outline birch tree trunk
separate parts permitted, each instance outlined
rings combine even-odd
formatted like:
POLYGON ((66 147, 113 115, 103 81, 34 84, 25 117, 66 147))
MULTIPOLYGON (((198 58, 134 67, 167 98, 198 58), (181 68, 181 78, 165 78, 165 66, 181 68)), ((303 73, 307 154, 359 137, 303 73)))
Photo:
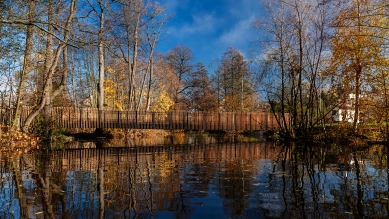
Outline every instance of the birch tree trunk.
MULTIPOLYGON (((26 92, 27 78, 28 75, 31 71, 33 67, 31 61, 32 61, 31 54, 32 56, 33 44, 34 26, 32 25, 28 25, 27 27, 25 52, 24 53, 23 68, 21 72, 20 73, 19 85, 17 91, 17 97, 14 115, 13 117, 12 130, 18 130, 20 129, 21 111, 21 106, 23 98, 26 92)), ((30 22, 34 22, 33 21, 35 14, 35 0, 30 0, 29 3, 29 13, 28 18, 30 22)))
POLYGON ((101 9, 100 20, 100 27, 98 35, 98 46, 99 66, 99 75, 98 94, 98 110, 104 110, 104 67, 105 69, 104 62, 104 43, 103 39, 104 31, 104 9, 102 4, 100 0, 99 2, 100 8, 101 9))
POLYGON ((146 97, 146 111, 149 111, 150 109, 150 100, 152 81, 154 67, 153 69, 153 57, 154 57, 152 53, 150 54, 149 63, 149 72, 148 85, 146 97))
MULTIPOLYGON (((135 81, 135 76, 137 69, 137 63, 139 44, 138 34, 139 30, 142 7, 142 3, 137 0, 136 1, 134 6, 135 16, 135 17, 133 21, 132 21, 134 26, 133 29, 132 38, 131 36, 130 29, 128 26, 127 28, 128 46, 132 45, 131 50, 128 51, 128 60, 130 60, 131 52, 129 51, 132 51, 132 59, 129 63, 130 76, 129 79, 129 109, 132 110, 136 109, 136 97, 135 92, 136 94, 135 81)), ((128 23, 127 21, 127 25, 131 25, 128 23)))
POLYGON ((146 99, 146 104, 145 111, 149 111, 150 108, 151 90, 153 80, 154 66, 154 56, 155 48, 159 39, 160 33, 161 35, 163 25, 170 19, 169 17, 165 18, 160 21, 157 21, 156 17, 160 15, 164 10, 163 8, 157 6, 157 7, 153 8, 153 10, 147 16, 149 21, 147 24, 147 30, 146 34, 148 47, 149 51, 149 58, 148 65, 147 69, 149 74, 148 79, 146 99))
MULTIPOLYGON (((4 1, 6 0, 0 0, 0 20, 3 20, 4 16, 3 13, 4 15, 4 9, 5 11, 4 6, 4 1)), ((2 39, 2 22, 0 22, 0 43, 2 39)), ((0 60, 1 58, 1 53, 0 55, 0 60)))
MULTIPOLYGON (((46 52, 45 56, 46 56, 44 67, 44 78, 46 78, 47 82, 48 92, 51 92, 52 88, 52 78, 47 75, 52 64, 53 57, 52 56, 53 36, 49 33, 47 36, 46 48, 46 52)), ((51 119, 52 102, 51 95, 47 94, 42 97, 46 98, 44 107, 44 111, 43 116, 44 114, 45 135, 47 136, 49 132, 51 119)), ((48 32, 53 34, 53 25, 52 27, 53 19, 53 13, 52 0, 48 0, 48 32)))
MULTIPOLYGON (((77 0, 73 0, 70 7, 70 11, 65 25, 64 32, 64 37, 57 49, 51 65, 46 74, 48 78, 52 78, 55 71, 58 65, 59 59, 63 51, 65 51, 64 56, 65 58, 63 63, 67 63, 67 49, 66 49, 69 38, 70 37, 71 25, 76 12, 76 8, 77 0)), ((62 90, 65 86, 66 79, 67 75, 67 69, 65 69, 60 84, 55 90, 51 90, 52 86, 50 86, 51 80, 46 80, 44 84, 41 100, 38 105, 34 107, 32 111, 28 116, 23 126, 23 132, 27 132, 30 125, 33 120, 39 113, 45 105, 48 98, 51 94, 51 99, 57 96, 62 90)))
POLYGON ((72 90, 73 104, 76 109, 78 107, 76 91, 75 82, 75 75, 76 73, 74 61, 74 54, 72 51, 71 56, 72 54, 71 58, 72 68, 71 74, 73 75, 71 75, 72 79, 72 90))

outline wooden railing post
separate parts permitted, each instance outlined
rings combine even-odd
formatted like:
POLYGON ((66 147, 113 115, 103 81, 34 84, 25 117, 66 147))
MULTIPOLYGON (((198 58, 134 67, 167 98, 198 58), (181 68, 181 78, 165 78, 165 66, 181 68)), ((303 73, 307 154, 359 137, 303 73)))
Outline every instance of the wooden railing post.
POLYGON ((249 125, 251 131, 252 129, 252 113, 250 113, 249 116, 249 125))
POLYGON ((104 110, 103 117, 104 115, 103 119, 104 123, 103 121, 103 128, 108 128, 104 126, 107 124, 106 123, 106 114, 104 110))
POLYGON ((117 114, 117 123, 114 128, 121 128, 119 124, 120 122, 120 111, 118 111, 117 114))
POLYGON ((65 126, 63 124, 63 110, 61 107, 60 112, 60 116, 61 114, 59 122, 59 126, 61 127, 65 126))
POLYGON ((189 130, 189 114, 190 113, 186 112, 186 124, 185 129, 189 130))
POLYGON ((129 115, 129 111, 127 111, 126 114, 126 121, 125 128, 128 129, 129 129, 129 118, 128 120, 129 115))
POLYGON ((135 111, 135 127, 137 130, 138 126, 138 111, 135 111))
POLYGON ((168 112, 168 117, 169 125, 169 129, 173 129, 173 123, 172 125, 173 121, 173 117, 172 119, 173 115, 172 112, 168 112))
POLYGON ((233 113, 233 120, 234 118, 233 122, 234 126, 233 124, 234 127, 234 130, 238 130, 237 121, 237 113, 233 113))
POLYGON ((80 108, 79 111, 80 116, 79 117, 79 127, 82 128, 83 128, 82 125, 82 108, 80 108))
POLYGON ((152 112, 152 128, 155 129, 155 112, 152 112))

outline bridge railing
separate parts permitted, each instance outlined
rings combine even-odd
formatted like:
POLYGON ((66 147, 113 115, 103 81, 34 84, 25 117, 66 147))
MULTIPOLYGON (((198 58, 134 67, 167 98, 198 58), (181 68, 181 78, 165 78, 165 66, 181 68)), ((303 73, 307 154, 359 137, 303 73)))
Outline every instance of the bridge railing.
POLYGON ((92 108, 70 108, 59 107, 53 109, 53 117, 58 126, 66 128, 124 128, 147 129, 178 129, 201 130, 265 130, 278 128, 276 120, 273 114, 262 112, 196 112, 178 111, 158 112, 122 111, 106 110, 102 111, 92 108))
MULTIPOLYGON (((261 130, 278 129, 278 124, 275 117, 272 113, 264 112, 195 112, 179 111, 157 112, 131 111, 126 111, 108 110, 100 111, 95 108, 54 107, 52 109, 52 126, 67 128, 112 128, 135 129, 169 129, 204 130, 261 130)), ((0 121, 3 125, 9 123, 12 116, 12 109, 1 109, 0 117, 0 121)), ((30 112, 32 108, 24 107, 22 111, 21 120, 21 125, 30 112)))

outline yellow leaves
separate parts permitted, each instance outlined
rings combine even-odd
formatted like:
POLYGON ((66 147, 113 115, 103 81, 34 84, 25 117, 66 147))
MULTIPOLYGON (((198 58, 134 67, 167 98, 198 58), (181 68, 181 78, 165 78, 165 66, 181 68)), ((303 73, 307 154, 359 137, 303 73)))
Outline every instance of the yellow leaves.
POLYGON ((233 112, 240 111, 240 103, 237 97, 228 95, 226 95, 224 101, 224 109, 228 112, 233 112))
POLYGON ((114 74, 115 72, 115 70, 109 67, 107 67, 106 70, 107 73, 110 74, 114 74))
POLYGON ((114 103, 115 105, 114 104, 115 108, 119 110, 119 111, 123 111, 123 108, 121 104, 117 102, 114 103))
POLYGON ((226 96, 223 102, 224 108, 227 112, 237 112, 241 111, 243 112, 247 112, 251 111, 253 107, 253 103, 255 102, 254 96, 252 95, 244 95, 243 98, 243 103, 240 95, 233 96, 227 95, 229 96, 226 96))
POLYGON ((151 108, 151 111, 156 112, 167 112, 169 109, 174 103, 174 101, 169 97, 165 91, 162 91, 158 98, 151 108))
MULTIPOLYGON (((353 1, 350 5, 339 12, 333 23, 335 32, 334 37, 330 40, 332 53, 333 72, 335 72, 340 76, 345 79, 356 74, 368 74, 376 66, 381 64, 381 57, 384 56, 382 47, 386 33, 385 28, 376 28, 378 27, 387 25, 388 19, 383 17, 375 10, 370 10, 373 8, 380 8, 374 1, 367 0, 362 3, 359 1, 353 1)), ((354 80, 354 78, 352 77, 348 79, 354 80)))
POLYGON ((125 92, 123 88, 125 86, 119 86, 117 82, 116 82, 111 78, 106 78, 104 81, 105 101, 105 102, 110 109, 123 110, 123 107, 124 99, 126 95, 123 95, 125 92))

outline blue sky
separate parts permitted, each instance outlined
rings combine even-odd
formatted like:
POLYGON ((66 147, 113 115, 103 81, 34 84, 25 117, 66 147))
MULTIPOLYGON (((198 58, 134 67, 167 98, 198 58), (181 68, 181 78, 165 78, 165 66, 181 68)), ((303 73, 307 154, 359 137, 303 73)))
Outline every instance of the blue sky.
POLYGON ((252 23, 256 18, 261 16, 261 8, 259 0, 160 0, 161 5, 167 6, 167 13, 176 15, 167 23, 164 29, 166 33, 164 35, 165 40, 160 42, 159 49, 162 52, 167 52, 177 45, 185 45, 191 49, 195 58, 196 63, 201 61, 212 73, 214 66, 209 66, 213 61, 220 60, 224 52, 231 46, 239 50, 244 54, 248 54, 250 49, 251 43, 255 38, 256 32, 252 27, 252 23))

